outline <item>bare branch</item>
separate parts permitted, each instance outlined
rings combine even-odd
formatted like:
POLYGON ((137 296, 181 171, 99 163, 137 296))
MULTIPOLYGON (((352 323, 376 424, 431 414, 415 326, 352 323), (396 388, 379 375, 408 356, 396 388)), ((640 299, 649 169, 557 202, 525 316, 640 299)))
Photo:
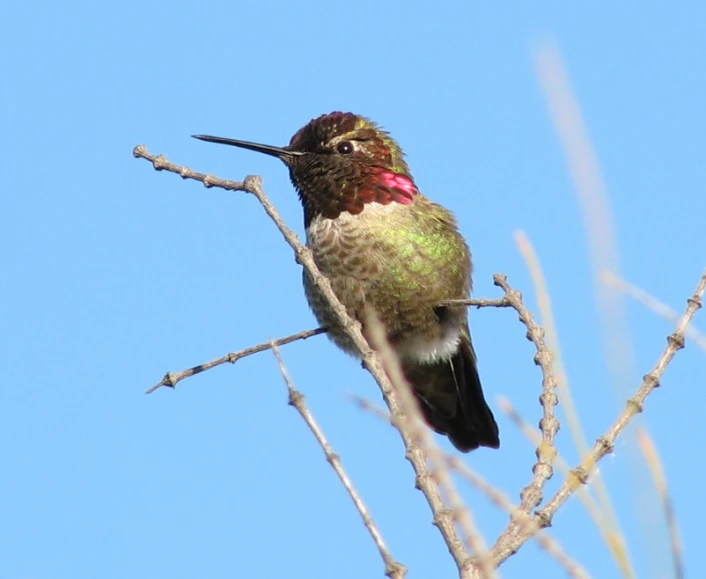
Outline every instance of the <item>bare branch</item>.
POLYGON ((295 233, 287 227, 263 190, 260 177, 249 176, 242 182, 222 180, 210 175, 195 172, 188 168, 171 163, 163 156, 156 156, 149 153, 144 145, 139 145, 133 151, 134 156, 150 161, 156 170, 166 170, 180 175, 186 179, 193 179, 201 182, 207 187, 218 186, 228 190, 236 190, 251 193, 256 197, 294 252, 295 258, 306 270, 319 291, 327 300, 342 329, 346 332, 360 352, 364 365, 373 376, 380 387, 385 401, 393 417, 393 423, 400 433, 406 450, 406 457, 412 465, 417 479, 417 485, 424 495, 431 509, 438 527, 460 571, 466 566, 469 558, 452 522, 448 522, 447 510, 436 486, 429 474, 424 454, 404 430, 404 420, 396 420, 402 412, 397 393, 384 371, 380 358, 370 347, 360 331, 360 324, 351 318, 333 291, 327 278, 321 274, 314 261, 311 251, 300 243, 295 233))
MULTIPOLYGON (((569 576, 575 579, 587 579, 591 576, 583 569, 581 565, 570 558, 556 540, 546 533, 540 530, 533 516, 520 512, 504 492, 491 484, 456 456, 443 452, 443 457, 449 467, 457 472, 473 486, 490 499, 492 503, 512 515, 520 517, 527 531, 532 533, 540 546, 563 567, 569 576)), ((349 398, 361 409, 390 424, 390 416, 386 411, 366 398, 355 395, 349 394, 349 398)))
POLYGON ((475 523, 473 515, 458 493, 441 451, 430 430, 424 426, 420 408, 402 371, 398 357, 387 341, 386 331, 374 311, 369 311, 365 326, 371 344, 380 355, 386 372, 398 394, 402 412, 400 417, 391 416, 392 424, 401 419, 405 422, 404 429, 409 435, 411 439, 424 453, 432 464, 433 470, 430 475, 435 480, 448 502, 450 509, 443 513, 444 520, 435 521, 439 525, 453 525, 453 520, 458 522, 466 537, 469 546, 475 555, 475 559, 468 559, 460 570, 462 577, 479 577, 483 579, 490 579, 495 576, 494 565, 487 555, 486 543, 475 523))
POLYGON ((304 395, 295 388, 276 342, 272 341, 270 346, 276 359, 281 373, 289 392, 289 402, 300 414, 315 437, 332 467, 352 500, 381 555, 386 567, 385 574, 392 579, 404 579, 407 573, 407 568, 395 560, 388 548, 379 529, 373 519, 366 505, 343 466, 339 455, 334 451, 318 423, 306 405, 304 395))
MULTIPOLYGON (((167 372, 160 382, 146 390, 145 394, 150 394, 162 387, 175 388, 180 381, 205 371, 226 363, 233 364, 242 358, 271 349, 270 342, 266 342, 235 352, 229 353, 219 358, 195 366, 179 372, 167 372)), ((510 307, 504 298, 495 300, 480 298, 481 299, 457 300, 449 300, 439 303, 439 305, 462 305, 479 307, 510 307)), ((300 332, 274 341, 280 346, 299 340, 303 340, 327 332, 325 327, 300 332)))
POLYGON ((455 470, 473 486, 483 493, 491 502, 511 515, 513 519, 519 520, 527 532, 531 533, 534 539, 536 539, 540 547, 559 563, 566 572, 568 576, 574 579, 589 579, 590 575, 583 568, 580 564, 568 556, 558 541, 545 532, 540 531, 533 517, 517 508, 506 494, 491 484, 459 458, 451 455, 446 455, 449 466, 455 470))
POLYGON ((276 340, 264 343, 231 353, 216 359, 176 373, 167 372, 161 382, 150 388, 145 393, 150 394, 161 387, 165 386, 173 388, 182 380, 202 372, 223 364, 228 363, 234 364, 239 360, 250 355, 271 349, 273 343, 277 346, 285 345, 295 341, 309 338, 327 332, 326 328, 319 328, 305 331, 276 340))
MULTIPOLYGON (((531 443, 537 445, 541 444, 542 436, 528 422, 524 420, 508 398, 501 396, 499 399, 499 405, 501 409, 531 443)), ((589 514, 598 528, 601 529, 603 515, 600 507, 588 491, 588 488, 582 486, 578 490, 579 498, 584 504, 589 514)), ((571 468, 557 451, 553 464, 563 475, 569 477, 571 468)))
POLYGON ((553 461, 556 455, 554 439, 559 428, 559 422, 554 414, 557 398, 555 391, 557 381, 552 368, 553 357, 544 340, 544 331, 534 320, 532 315, 523 303, 521 293, 508 285, 506 276, 496 274, 494 278, 495 284, 503 289, 506 298, 517 312, 520 320, 527 328, 527 337, 534 345, 536 350, 535 361, 542 373, 542 392, 540 399, 543 410, 543 417, 539 424, 543 439, 536 452, 537 461, 533 468, 533 480, 521 492, 521 503, 513 515, 510 523, 491 550, 494 559, 498 564, 508 557, 500 558, 499 554, 503 551, 503 546, 521 534, 526 526, 518 513, 528 514, 539 505, 543 498, 543 487, 553 474, 553 461))
MULTIPOLYGON (((583 456, 588 452, 589 448, 574 401, 568 377, 564 370, 560 343, 552 309, 550 295, 539 258, 526 234, 521 231, 515 231, 516 242, 529 270, 535 289, 541 323, 545 329, 547 346, 553 353, 554 371, 557 378, 557 388, 571 434, 579 456, 583 456)), ((601 508, 594 510, 585 502, 608 548, 626 577, 634 577, 635 573, 632 567, 626 540, 614 510, 608 489, 603 479, 597 479, 592 487, 596 492, 601 508)), ((588 493, 580 493, 586 498, 588 493)))
MULTIPOLYGON (((603 269, 620 272, 620 257, 614 218, 606 185, 602 175, 597 155, 592 143, 576 96, 560 51, 552 45, 543 47, 535 52, 535 66, 538 80, 544 92, 550 115, 560 140, 574 184, 574 188, 584 221, 593 276, 597 311, 603 333, 604 352, 614 384, 620 388, 620 394, 624 396, 634 374, 635 360, 623 297, 598 282, 598 272, 603 269)), ((617 529, 610 549, 616 559, 624 577, 633 579, 636 575, 619 522, 612 505, 606 486, 599 480, 595 489, 608 521, 607 528, 617 529)), ((582 457, 588 449, 580 441, 578 449, 582 457)))
MULTIPOLYGON (((684 347, 686 330, 698 309, 702 306, 702 297, 706 288, 706 272, 704 272, 692 297, 687 300, 688 304, 675 332, 667 337, 668 344, 652 371, 645 376, 642 384, 632 398, 628 400, 626 407, 606 433, 598 439, 592 449, 579 466, 572 470, 572 474, 568 477, 559 490, 535 516, 538 526, 543 528, 551 525, 551 521, 558 508, 572 495, 581 484, 586 484, 599 461, 613 450, 616 439, 638 413, 642 411, 647 398, 659 385, 664 372, 678 351, 684 347)), ((491 550, 496 561, 502 562, 514 553, 532 536, 518 528, 514 534, 505 533, 491 550)))
POLYGON ((598 439, 590 453, 574 471, 574 476, 567 479, 557 493, 537 515, 543 519, 549 522, 559 506, 572 494, 578 484, 585 483, 588 477, 594 469, 598 461, 613 450, 616 438, 627 426, 635 416, 643 410, 646 399, 659 385, 665 370, 676 354, 685 344, 685 332, 696 312, 702 305, 702 297, 706 287, 706 271, 702 276, 693 296, 689 298, 687 308, 678 325, 677 330, 666 339, 668 343, 663 353, 650 373, 645 375, 642 384, 634 396, 628 400, 626 407, 616 421, 604 435, 598 439))

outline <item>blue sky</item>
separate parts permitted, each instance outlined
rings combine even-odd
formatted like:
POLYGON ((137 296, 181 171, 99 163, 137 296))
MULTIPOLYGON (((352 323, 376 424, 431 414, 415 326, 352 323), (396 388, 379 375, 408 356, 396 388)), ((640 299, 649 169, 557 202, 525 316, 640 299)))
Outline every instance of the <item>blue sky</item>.
MULTIPOLYGON (((61 3, 8 2, 1 8, 0 41, 3 58, 0 258, 2 262, 0 420, 3 472, 0 478, 0 579, 255 577, 381 577, 383 565, 346 495, 299 416, 286 403, 286 391, 271 353, 266 353, 196 376, 172 391, 142 394, 164 375, 253 344, 316 326, 301 291, 299 265, 253 197, 200 186, 154 170, 130 154, 137 143, 195 169, 234 179, 257 173, 289 224, 302 234, 302 213, 283 166, 273 159, 188 138, 200 132, 283 145, 310 118, 337 109, 365 114, 387 127, 405 149, 417 183, 428 196, 454 210, 474 252, 476 296, 497 297, 491 274, 503 271, 536 311, 530 278, 512 239, 516 228, 526 231, 543 261, 574 394, 589 441, 603 433, 660 354, 671 326, 638 304, 626 303, 635 358, 625 385, 613 383, 606 361, 579 201, 533 67, 533 49, 549 38, 562 50, 611 196, 624 276, 681 311, 704 266, 706 47, 706 7, 696 1, 668 10, 656 3, 533 4, 517 2, 484 6, 463 2, 122 2, 102 5, 68 0, 61 3)), ((321 336, 282 349, 291 373, 361 491, 396 557, 418 577, 454 577, 454 570, 393 430, 350 404, 346 392, 380 400, 372 378, 321 336)), ((699 483, 706 475, 702 457, 705 353, 692 346, 679 354, 639 421, 650 429, 664 460, 682 533, 689 575, 706 576, 701 547, 706 506, 699 483)), ((466 461, 514 498, 529 479, 534 449, 497 408, 497 395, 507 395, 532 425, 540 418, 538 373, 522 328, 510 311, 480 310, 470 316, 482 377, 501 428, 502 449, 473 452, 466 461)), ((609 486, 639 577, 670 576, 662 515, 629 436, 601 465, 600 475, 609 486)), ((620 576, 581 504, 575 498, 558 513, 553 531, 569 553, 599 578, 620 576)), ((503 567, 503 577, 526 577, 528 567, 547 577, 565 576, 556 564, 530 544, 503 567)), ((462 489, 488 539, 496 537, 508 519, 474 489, 462 489)), ((572 464, 578 459, 565 427, 559 434, 558 448, 572 464)), ((562 482, 558 475, 548 484, 548 495, 562 482)))

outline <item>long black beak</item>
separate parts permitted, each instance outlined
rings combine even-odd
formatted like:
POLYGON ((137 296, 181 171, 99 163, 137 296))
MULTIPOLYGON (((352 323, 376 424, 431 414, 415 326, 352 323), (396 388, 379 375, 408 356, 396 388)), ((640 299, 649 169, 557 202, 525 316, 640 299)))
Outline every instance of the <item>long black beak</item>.
POLYGON ((233 146, 251 150, 279 158, 285 160, 286 158, 304 155, 305 153, 298 151, 292 151, 284 148, 245 141, 206 135, 193 135, 191 137, 204 141, 233 146))

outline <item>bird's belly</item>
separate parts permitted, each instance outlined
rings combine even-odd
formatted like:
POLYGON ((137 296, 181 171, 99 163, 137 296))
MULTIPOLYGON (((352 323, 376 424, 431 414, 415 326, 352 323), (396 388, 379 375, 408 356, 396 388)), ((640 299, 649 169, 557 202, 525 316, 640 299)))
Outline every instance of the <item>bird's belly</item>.
MULTIPOLYGON (((362 322, 371 308, 387 330, 391 344, 400 356, 420 362, 430 362, 451 357, 457 349, 466 320, 466 312, 463 308, 444 319, 440 318, 434 308, 440 299, 449 298, 436 296, 423 281, 401 277, 390 270, 391 254, 381 254, 374 235, 362 228, 352 231, 343 224, 333 224, 329 222, 314 225, 307 231, 307 240, 319 269, 329 280, 333 290, 352 318, 362 322)), ((319 323, 329 329, 329 337, 342 349, 358 358, 359 352, 338 322, 327 301, 305 271, 304 284, 307 300, 319 323)))
MULTIPOLYGON (((305 270, 303 278, 306 298, 319 324, 327 328, 329 337, 342 349, 353 356, 361 357, 357 349, 340 325, 336 316, 327 300, 316 286, 307 272, 305 270)), ((331 277, 325 273, 329 279, 333 291, 344 306, 351 317, 360 320, 358 312, 362 312, 365 302, 365 289, 364 284, 354 278, 347 276, 341 276, 331 277)))

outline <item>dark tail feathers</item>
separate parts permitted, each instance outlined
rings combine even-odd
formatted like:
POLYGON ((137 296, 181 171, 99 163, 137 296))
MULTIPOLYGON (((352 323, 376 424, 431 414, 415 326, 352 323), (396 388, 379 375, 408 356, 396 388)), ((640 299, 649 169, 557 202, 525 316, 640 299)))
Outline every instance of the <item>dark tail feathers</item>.
POLYGON ((462 452, 468 452, 482 446, 498 448, 500 444, 499 431, 492 412, 485 401, 477 369, 476 357, 469 339, 463 338, 456 354, 450 360, 429 364, 403 363, 405 373, 419 401, 426 420, 437 432, 447 435, 455 447, 462 452))

